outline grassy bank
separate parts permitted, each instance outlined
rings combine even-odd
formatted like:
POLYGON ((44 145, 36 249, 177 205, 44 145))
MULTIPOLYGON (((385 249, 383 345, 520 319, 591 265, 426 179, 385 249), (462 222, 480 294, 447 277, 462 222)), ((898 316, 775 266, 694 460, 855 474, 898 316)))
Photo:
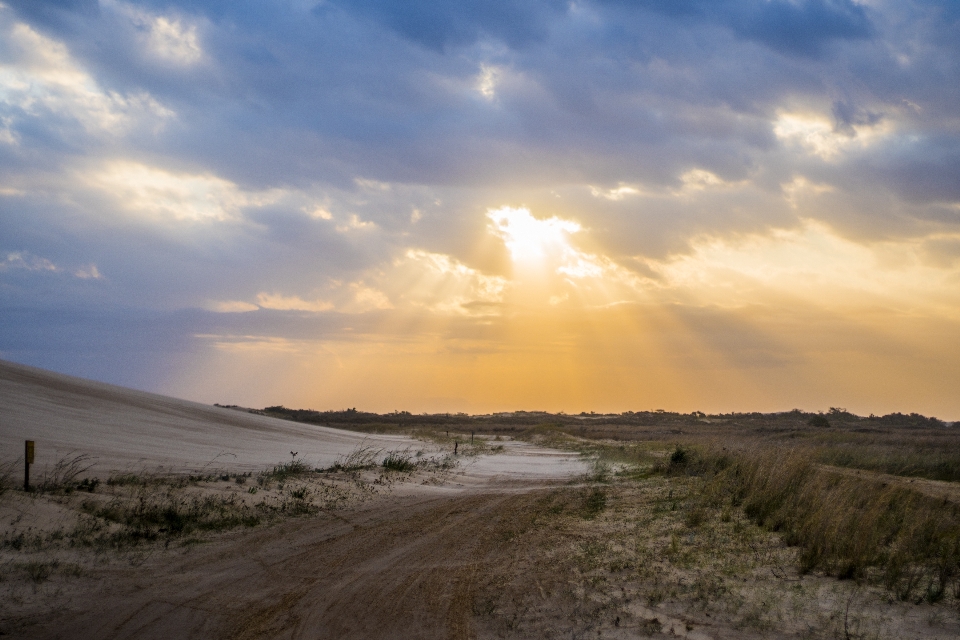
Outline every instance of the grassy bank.
POLYGON ((904 601, 935 602, 949 596, 960 599, 960 505, 949 499, 930 496, 911 483, 838 470, 818 464, 810 450, 758 447, 733 453, 713 446, 677 450, 660 468, 666 473, 702 476, 701 505, 707 509, 741 508, 748 517, 770 531, 779 533, 787 544, 799 548, 798 567, 801 573, 819 571, 844 579, 879 581, 904 601))

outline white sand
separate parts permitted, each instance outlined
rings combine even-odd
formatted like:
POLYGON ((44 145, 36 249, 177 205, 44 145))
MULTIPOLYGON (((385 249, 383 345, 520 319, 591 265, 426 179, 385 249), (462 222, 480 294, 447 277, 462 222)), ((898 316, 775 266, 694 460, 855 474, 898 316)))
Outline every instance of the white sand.
MULTIPOLYGON (((90 474, 103 475, 111 472, 148 470, 187 472, 222 470, 255 471, 290 460, 292 451, 311 466, 325 467, 362 446, 385 451, 400 450, 435 452, 436 446, 404 436, 371 435, 287 421, 230 409, 220 408, 68 376, 0 360, 0 463, 22 459, 24 439, 36 441, 36 461, 33 473, 37 478, 65 456, 80 454, 92 456, 96 464, 90 474)), ((462 459, 468 476, 473 479, 557 479, 586 472, 586 464, 575 455, 553 451, 517 442, 507 442, 504 453, 462 459)))

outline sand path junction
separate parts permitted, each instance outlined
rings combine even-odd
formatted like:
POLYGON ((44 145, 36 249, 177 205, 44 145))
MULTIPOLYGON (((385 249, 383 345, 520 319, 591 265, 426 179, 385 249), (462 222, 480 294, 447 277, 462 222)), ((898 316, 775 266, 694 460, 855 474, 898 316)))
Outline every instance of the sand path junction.
MULTIPOLYGON (((346 510, 284 520, 273 525, 225 532, 207 543, 186 548, 152 549, 123 561, 109 560, 60 586, 52 605, 44 607, 26 598, 21 609, 6 607, 0 626, 28 638, 215 638, 470 637, 471 593, 488 555, 496 553, 515 519, 523 520, 530 493, 549 485, 566 484, 588 469, 578 456, 507 440, 503 453, 468 458, 448 480, 438 484, 402 484, 346 510)), ((22 454, 24 438, 36 440, 38 474, 66 454, 87 453, 97 464, 89 473, 103 477, 116 472, 258 471, 289 459, 292 450, 312 466, 325 467, 361 446, 387 451, 435 450, 437 445, 401 436, 369 435, 274 419, 260 415, 209 406, 65 376, 0 361, 0 443, 5 461, 22 454)))

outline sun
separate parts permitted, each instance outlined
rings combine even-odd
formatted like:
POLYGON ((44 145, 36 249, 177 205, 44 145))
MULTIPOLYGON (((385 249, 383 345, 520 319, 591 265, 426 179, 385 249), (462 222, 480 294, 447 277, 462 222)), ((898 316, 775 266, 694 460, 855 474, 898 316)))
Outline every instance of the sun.
POLYGON ((553 217, 541 220, 533 217, 529 210, 523 207, 517 208, 506 206, 488 210, 487 215, 491 222, 490 231, 503 240, 515 264, 541 264, 550 256, 562 256, 572 250, 568 239, 571 234, 579 232, 582 228, 578 223, 553 217))

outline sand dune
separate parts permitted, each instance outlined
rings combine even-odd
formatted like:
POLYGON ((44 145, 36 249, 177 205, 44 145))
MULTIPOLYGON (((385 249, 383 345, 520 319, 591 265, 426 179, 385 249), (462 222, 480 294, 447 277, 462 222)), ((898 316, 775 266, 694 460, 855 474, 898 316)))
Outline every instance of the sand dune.
MULTIPOLYGON (((404 449, 434 451, 433 445, 403 436, 370 435, 287 421, 231 409, 222 408, 96 382, 0 360, 0 461, 21 457, 25 438, 36 441, 36 471, 41 473, 72 452, 93 456, 97 465, 90 472, 98 474, 128 470, 163 470, 179 472, 225 469, 243 471, 258 470, 290 459, 291 450, 310 465, 327 466, 363 445, 386 451, 404 449)), ((585 467, 578 457, 511 441, 503 454, 464 460, 467 478, 517 477, 538 478, 560 477, 583 472, 585 467)))

